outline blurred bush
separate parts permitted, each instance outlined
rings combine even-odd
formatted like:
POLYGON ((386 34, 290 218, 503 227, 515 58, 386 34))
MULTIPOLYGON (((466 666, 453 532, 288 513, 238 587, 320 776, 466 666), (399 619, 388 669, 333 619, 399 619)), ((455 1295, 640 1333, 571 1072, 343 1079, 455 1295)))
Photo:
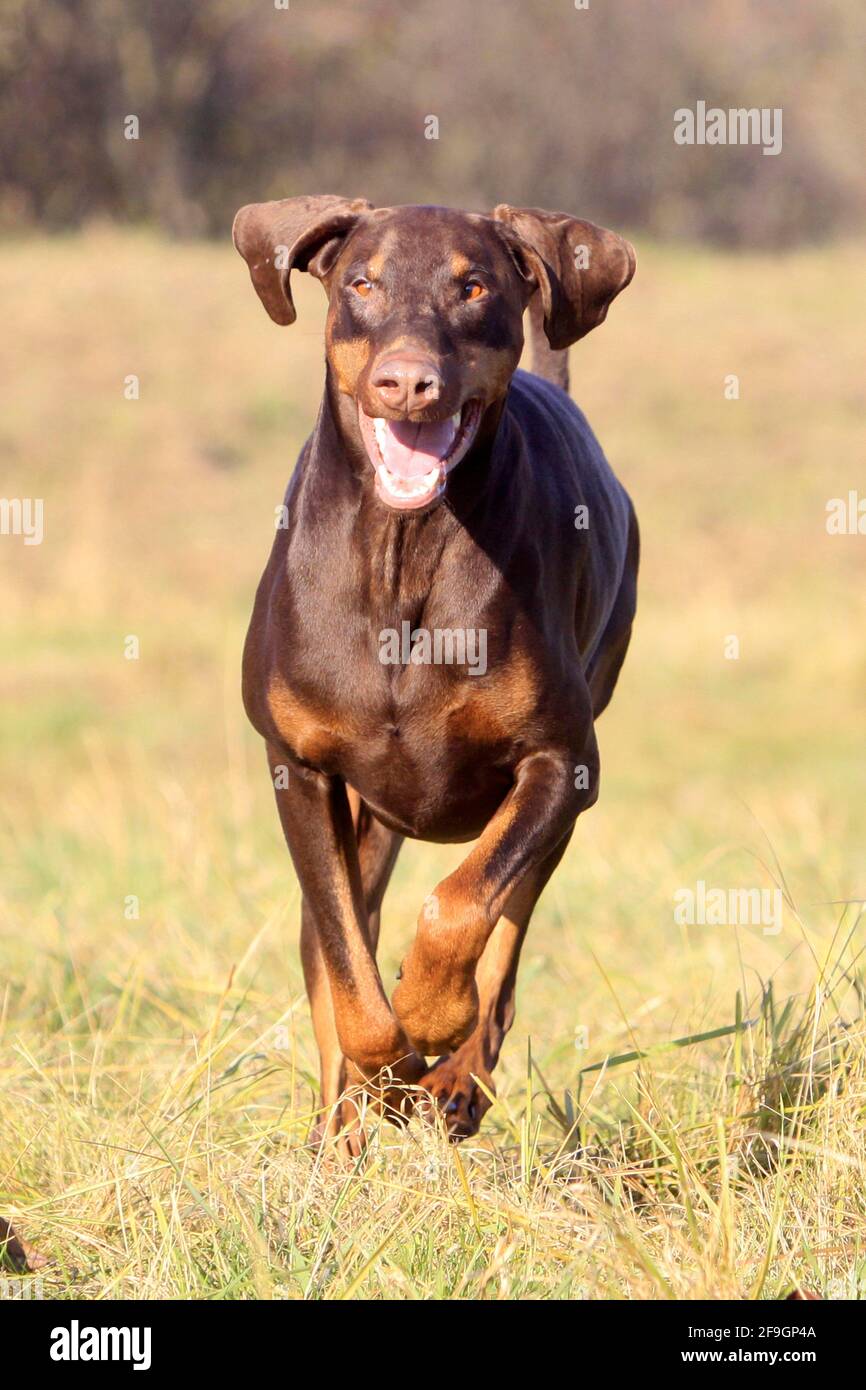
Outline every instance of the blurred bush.
POLYGON ((311 190, 364 194, 377 202, 432 201, 485 208, 501 200, 566 208, 614 225, 732 244, 775 245, 843 233, 861 223, 866 202, 862 166, 866 17, 860 0, 589 0, 586 10, 567 0, 292 0, 282 10, 271 0, 0 0, 0 225, 66 227, 100 216, 155 223, 177 234, 225 234, 235 209, 245 201, 311 190), (784 151, 770 158, 754 147, 680 147, 673 140, 673 112, 700 99, 718 106, 784 108, 784 151), (124 138, 124 117, 133 114, 141 122, 138 141, 124 138), (439 119, 439 139, 425 139, 425 116, 439 119))

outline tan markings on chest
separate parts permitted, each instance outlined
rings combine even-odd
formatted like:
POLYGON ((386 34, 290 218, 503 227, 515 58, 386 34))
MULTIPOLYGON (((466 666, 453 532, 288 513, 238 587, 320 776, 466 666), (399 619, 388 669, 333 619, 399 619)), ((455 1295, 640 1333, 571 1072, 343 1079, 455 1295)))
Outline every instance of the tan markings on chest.
POLYGON ((302 761, 316 764, 340 747, 357 738, 359 732, 353 720, 344 716, 338 721, 333 715, 317 708, 312 702, 298 697, 278 673, 270 678, 267 697, 268 708, 279 736, 302 761))
POLYGON ((448 712, 449 731, 453 734, 479 744, 487 744, 515 738, 531 730, 541 699, 541 674, 527 653, 518 653, 488 679, 480 679, 478 688, 465 695, 448 712))

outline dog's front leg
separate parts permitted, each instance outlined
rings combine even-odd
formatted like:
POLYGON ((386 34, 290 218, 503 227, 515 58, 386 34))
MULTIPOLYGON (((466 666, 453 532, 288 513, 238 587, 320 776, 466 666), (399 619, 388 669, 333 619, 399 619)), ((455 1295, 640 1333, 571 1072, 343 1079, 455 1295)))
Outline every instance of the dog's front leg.
POLYGON ((356 837, 346 788, 342 780, 287 762, 279 750, 269 744, 268 753, 274 779, 281 822, 305 901, 309 906, 330 989, 335 1027, 343 1055, 370 1081, 388 1067, 398 1080, 414 1081, 424 1069, 393 1014, 383 988, 370 940, 356 837))
POLYGON ((464 862, 436 888, 422 911, 415 940, 403 964, 401 978, 393 997, 394 1010, 417 1051, 428 1056, 453 1051, 472 1031, 479 1011, 475 967, 511 893, 527 873, 542 863, 569 834, 578 815, 596 800, 598 788, 598 750, 592 730, 579 760, 560 750, 542 750, 525 757, 517 767, 513 787, 464 862))

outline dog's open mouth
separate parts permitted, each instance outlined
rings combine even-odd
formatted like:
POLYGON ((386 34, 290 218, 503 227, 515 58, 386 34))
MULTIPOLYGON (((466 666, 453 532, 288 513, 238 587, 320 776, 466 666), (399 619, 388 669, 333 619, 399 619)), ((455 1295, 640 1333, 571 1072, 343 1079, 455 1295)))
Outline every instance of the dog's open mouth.
POLYGON ((389 506, 400 509, 415 509, 429 504, 444 492, 447 475, 465 454, 473 442, 481 416, 481 402, 473 400, 464 404, 461 411, 444 420, 415 424, 409 421, 394 421, 368 416, 359 404, 358 410, 360 427, 367 453, 376 475, 376 487, 379 497, 389 506))

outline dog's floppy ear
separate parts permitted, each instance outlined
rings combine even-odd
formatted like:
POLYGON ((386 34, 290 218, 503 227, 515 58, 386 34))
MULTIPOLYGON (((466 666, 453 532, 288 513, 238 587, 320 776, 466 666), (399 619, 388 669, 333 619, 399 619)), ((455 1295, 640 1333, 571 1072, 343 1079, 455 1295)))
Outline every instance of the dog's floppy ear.
POLYGON ((296 314, 290 290, 290 274, 293 269, 308 270, 321 279, 326 275, 345 237, 372 206, 366 199, 349 199, 333 195, 290 198, 243 206, 235 217, 232 232, 234 244, 247 263, 253 285, 271 318, 281 326, 295 322, 296 314))
POLYGON ((494 209, 493 218, 510 231, 509 241, 516 253, 524 275, 536 284, 542 300, 545 332, 551 347, 557 351, 566 348, 604 321, 610 302, 629 284, 635 269, 635 253, 629 242, 610 231, 561 213, 529 208, 516 208, 502 203, 494 209))

